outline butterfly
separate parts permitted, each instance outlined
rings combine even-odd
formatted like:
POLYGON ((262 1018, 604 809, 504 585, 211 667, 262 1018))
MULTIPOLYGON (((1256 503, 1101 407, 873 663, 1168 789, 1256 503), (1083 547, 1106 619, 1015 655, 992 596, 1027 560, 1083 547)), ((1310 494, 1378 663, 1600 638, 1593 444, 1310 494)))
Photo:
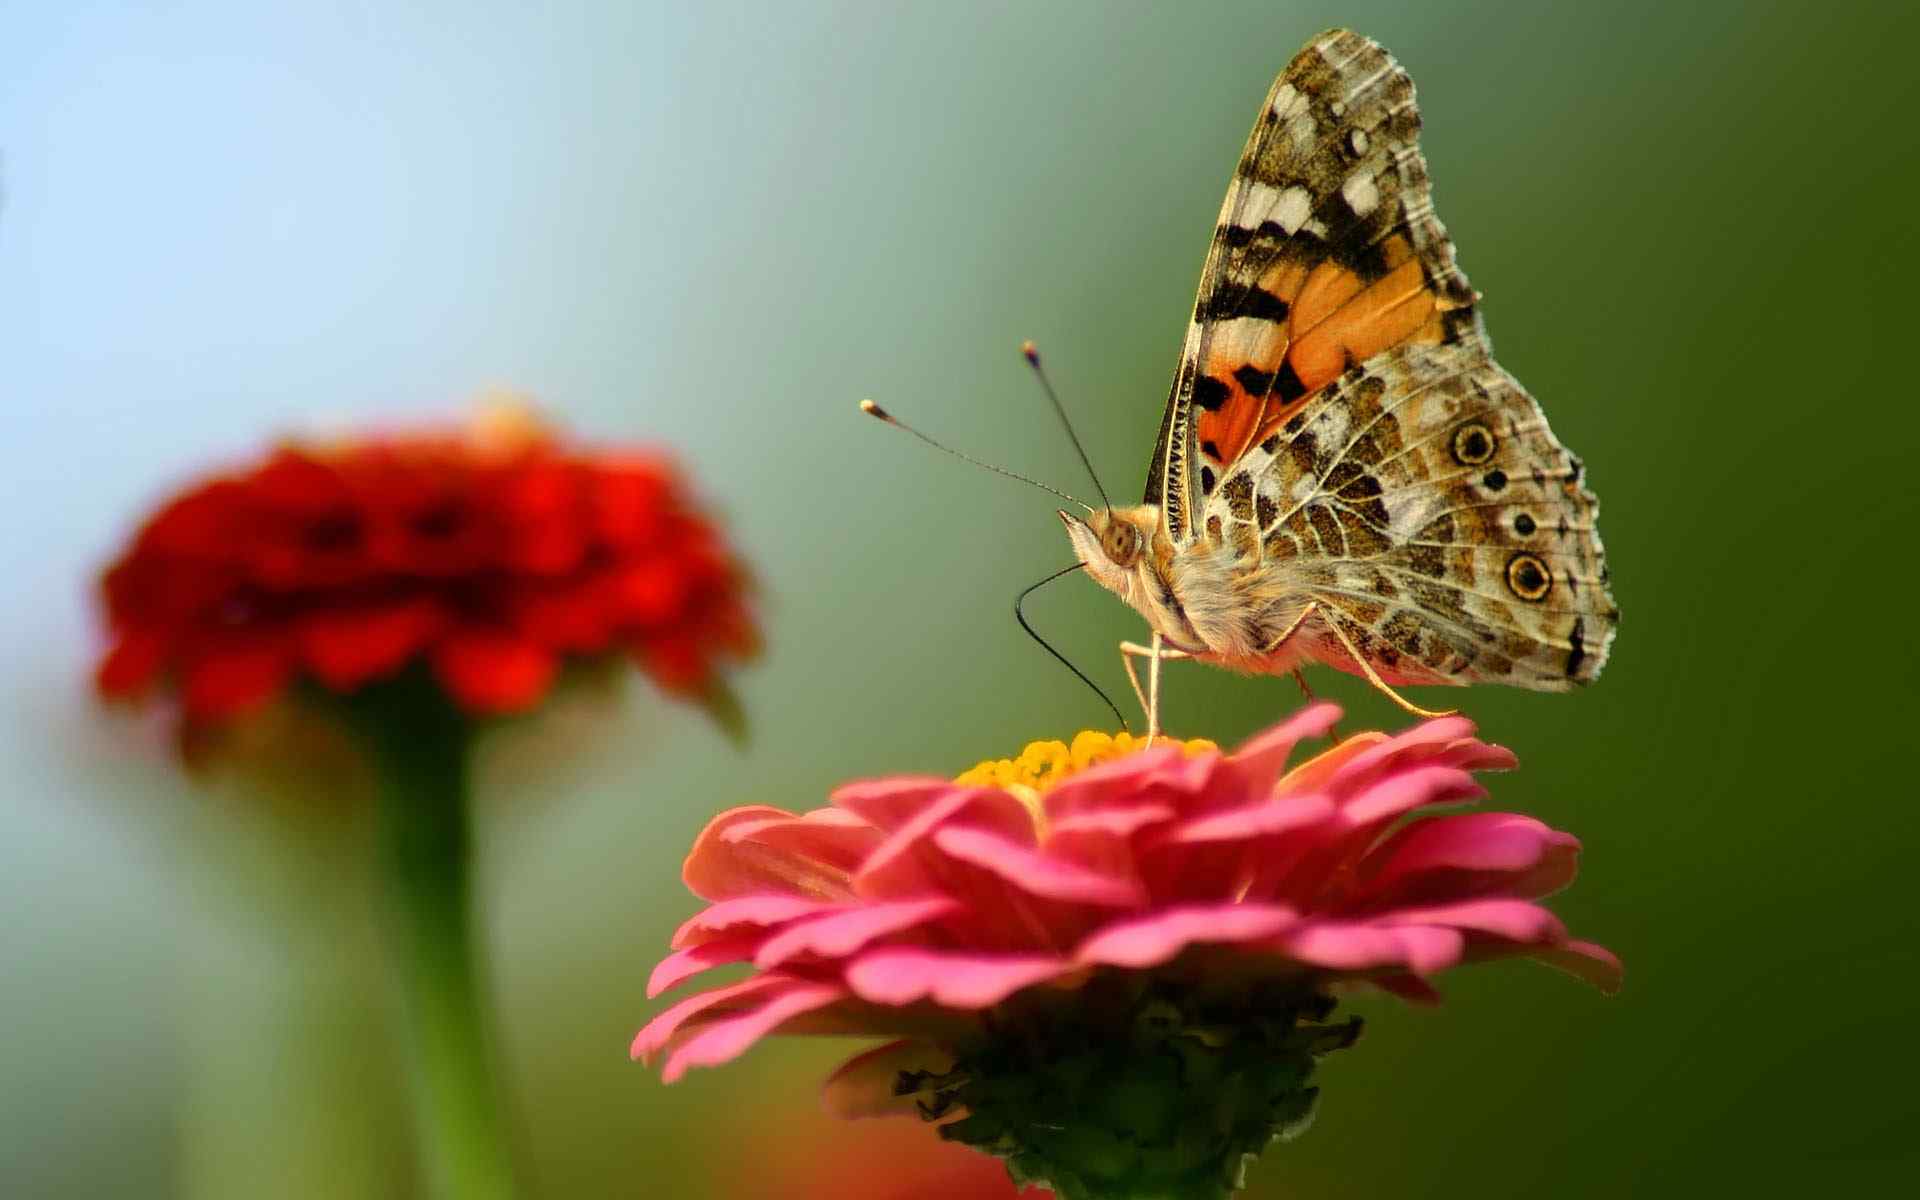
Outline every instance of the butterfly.
POLYGON ((1220 211, 1139 506, 1059 514, 1085 572, 1147 618, 1153 644, 1122 643, 1123 663, 1155 733, 1161 661, 1188 657, 1246 673, 1283 674, 1315 661, 1366 678, 1411 713, 1434 715, 1401 697, 1391 685, 1502 683, 1553 692, 1594 681, 1606 662, 1619 619, 1581 461, 1556 440, 1535 400, 1494 359, 1477 303, 1433 206, 1412 79, 1380 45, 1338 28, 1313 39, 1279 75, 1254 125, 1220 211), (1150 693, 1142 694, 1133 663, 1150 659, 1150 693))

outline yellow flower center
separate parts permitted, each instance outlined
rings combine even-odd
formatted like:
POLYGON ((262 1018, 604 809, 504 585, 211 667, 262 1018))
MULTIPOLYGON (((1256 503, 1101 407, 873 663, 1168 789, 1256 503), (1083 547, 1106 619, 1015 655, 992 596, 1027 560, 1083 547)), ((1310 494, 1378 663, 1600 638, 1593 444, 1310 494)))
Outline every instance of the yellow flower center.
POLYGON ((509 458, 549 440, 551 433, 530 396, 503 389, 489 389, 480 395, 464 431, 469 448, 480 454, 509 458))
MULTIPOLYGON (((956 777, 957 784, 999 787, 1020 794, 1023 790, 1038 795, 1079 771, 1146 749, 1146 739, 1124 732, 1113 734, 1089 730, 1078 733, 1070 745, 1059 740, 1033 741, 1015 758, 983 761, 956 777)), ((1216 743, 1203 739, 1182 740, 1161 736, 1155 745, 1176 745, 1190 756, 1217 749, 1216 743)))

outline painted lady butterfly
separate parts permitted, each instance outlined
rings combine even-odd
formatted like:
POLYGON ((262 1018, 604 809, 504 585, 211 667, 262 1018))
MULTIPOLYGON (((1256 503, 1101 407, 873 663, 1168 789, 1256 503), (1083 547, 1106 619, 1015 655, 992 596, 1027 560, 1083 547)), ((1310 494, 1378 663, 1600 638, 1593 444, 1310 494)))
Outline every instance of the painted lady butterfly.
POLYGON ((1279 76, 1250 135, 1221 210, 1139 507, 1060 514, 1086 571, 1142 614, 1154 630, 1152 646, 1121 645, 1130 679, 1136 655, 1151 659, 1151 693, 1139 696, 1157 730, 1159 662, 1185 656, 1250 673, 1287 673, 1312 660, 1365 677, 1414 713, 1390 685, 1500 683, 1551 691, 1593 681, 1605 664, 1618 619, 1581 462, 1554 438, 1537 403, 1493 359, 1477 302, 1433 209, 1412 80, 1379 44, 1337 29, 1314 39, 1279 76))

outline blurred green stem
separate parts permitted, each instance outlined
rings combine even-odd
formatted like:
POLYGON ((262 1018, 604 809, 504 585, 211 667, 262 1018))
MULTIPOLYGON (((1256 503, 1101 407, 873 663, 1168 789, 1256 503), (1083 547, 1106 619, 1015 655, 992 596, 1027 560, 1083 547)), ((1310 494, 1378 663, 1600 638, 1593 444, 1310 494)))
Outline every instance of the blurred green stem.
POLYGON ((392 684, 355 699, 358 723, 381 768, 382 849, 396 928, 393 937, 406 1015, 416 1137, 431 1196, 441 1200, 496 1200, 514 1195, 513 1181, 493 1079, 485 982, 471 923, 468 759, 474 732, 469 722, 433 690, 392 684))

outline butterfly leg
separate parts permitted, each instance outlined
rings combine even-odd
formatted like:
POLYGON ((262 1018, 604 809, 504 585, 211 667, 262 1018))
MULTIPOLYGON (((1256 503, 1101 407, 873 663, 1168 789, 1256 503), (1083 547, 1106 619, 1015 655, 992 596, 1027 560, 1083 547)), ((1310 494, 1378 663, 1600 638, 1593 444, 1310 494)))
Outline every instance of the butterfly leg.
POLYGON ((1160 685, 1163 644, 1161 634, 1156 630, 1153 634, 1151 642, 1152 652, 1149 671, 1149 697, 1150 707, 1147 719, 1148 733, 1146 745, 1150 750, 1159 733, 1160 685))
MULTIPOLYGON (((1317 696, 1309 685, 1301 668, 1296 667, 1292 670, 1291 675, 1302 694, 1307 704, 1311 705, 1317 701, 1317 696)), ((1334 745, 1344 740, 1337 723, 1328 728, 1328 736, 1334 745)))
POLYGON ((1407 700, 1381 679, 1369 661, 1363 656, 1337 621, 1329 620, 1325 623, 1340 641, 1351 659, 1359 665, 1370 683, 1398 706, 1411 715, 1423 718, 1435 718, 1454 715, 1458 709, 1431 710, 1420 707, 1407 700))
POLYGON ((1147 745, 1151 745, 1160 732, 1158 719, 1160 662, 1192 658, 1191 654, 1183 650, 1164 648, 1160 634, 1155 632, 1152 646, 1144 646, 1130 642, 1122 642, 1119 646, 1125 668, 1137 699, 1146 715, 1148 724, 1147 745), (1143 692, 1132 660, 1135 656, 1151 659, 1148 690, 1143 692))
MULTIPOLYGON (((1358 664, 1368 680, 1373 686, 1409 714, 1424 718, 1432 718, 1452 715, 1459 710, 1429 710, 1416 705, 1406 699, 1380 678, 1368 660, 1360 653, 1346 633, 1335 620, 1330 619, 1324 622, 1339 640, 1351 659, 1358 664)), ((1309 602, 1303 610, 1264 651, 1270 654, 1278 650, 1306 621, 1320 609, 1319 602, 1309 602)), ((1295 669, 1292 676, 1310 701, 1313 696, 1299 670, 1295 669)))

